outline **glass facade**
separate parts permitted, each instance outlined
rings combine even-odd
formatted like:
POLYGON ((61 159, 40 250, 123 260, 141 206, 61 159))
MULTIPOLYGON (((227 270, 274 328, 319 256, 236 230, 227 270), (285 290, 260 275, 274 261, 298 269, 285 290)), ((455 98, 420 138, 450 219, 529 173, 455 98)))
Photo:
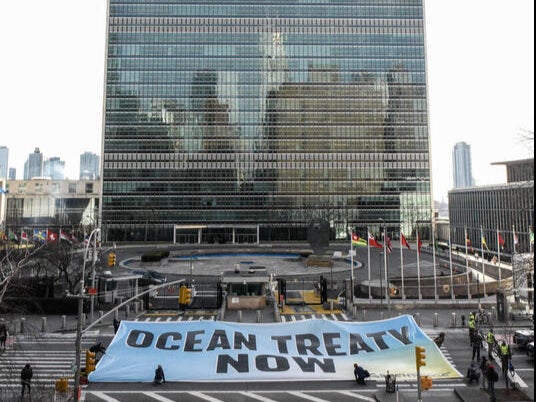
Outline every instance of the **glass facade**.
POLYGON ((107 43, 105 131, 103 141, 102 231, 109 241, 173 240, 175 224, 184 226, 184 236, 191 237, 192 228, 203 227, 203 235, 227 241, 258 235, 261 241, 305 240, 308 223, 315 218, 329 221, 333 237, 346 237, 350 227, 377 227, 382 220, 393 231, 401 229, 410 235, 418 223, 431 221, 430 165, 423 0, 202 0, 110 0, 107 43))

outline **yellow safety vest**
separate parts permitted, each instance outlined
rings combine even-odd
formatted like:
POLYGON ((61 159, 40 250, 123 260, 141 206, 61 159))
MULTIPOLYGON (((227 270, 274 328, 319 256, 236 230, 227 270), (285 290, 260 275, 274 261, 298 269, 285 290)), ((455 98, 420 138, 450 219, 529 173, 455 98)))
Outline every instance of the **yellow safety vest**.
POLYGON ((471 329, 475 329, 476 327, 475 321, 471 319, 470 319, 468 323, 469 328, 471 329))
POLYGON ((508 345, 505 345, 500 347, 501 353, 504 357, 505 356, 509 355, 509 350, 508 345))
POLYGON ((492 332, 488 332, 487 337, 487 343, 491 344, 494 343, 494 336, 492 332))

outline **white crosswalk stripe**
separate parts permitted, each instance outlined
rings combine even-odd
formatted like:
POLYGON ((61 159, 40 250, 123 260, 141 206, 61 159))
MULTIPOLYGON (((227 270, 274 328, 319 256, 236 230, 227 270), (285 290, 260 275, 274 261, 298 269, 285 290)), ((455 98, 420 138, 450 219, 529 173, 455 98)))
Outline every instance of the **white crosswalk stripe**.
MULTIPOLYGON (((64 377, 68 378, 70 382, 74 381, 72 368, 76 360, 75 345, 75 337, 58 334, 50 335, 41 337, 21 336, 15 337, 13 344, 4 352, 0 354, 0 388, 5 387, 9 388, 20 387, 20 371, 24 365, 28 363, 32 366, 34 373, 32 383, 41 386, 54 387, 56 380, 64 377)), ((85 367, 85 350, 96 342, 96 337, 93 335, 88 337, 84 336, 82 340, 81 366, 85 367)))

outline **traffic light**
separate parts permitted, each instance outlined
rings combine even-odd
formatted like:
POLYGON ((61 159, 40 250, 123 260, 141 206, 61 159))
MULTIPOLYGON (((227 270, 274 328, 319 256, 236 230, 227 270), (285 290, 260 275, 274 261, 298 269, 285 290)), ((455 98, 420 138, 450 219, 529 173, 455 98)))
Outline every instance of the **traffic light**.
POLYGON ((96 362, 96 353, 88 350, 86 352, 86 374, 88 374, 91 372, 95 370, 96 362))
POLYGON ((431 377, 427 376, 422 376, 421 379, 421 389, 424 390, 428 390, 432 388, 433 382, 431 377))
POLYGON ((179 304, 184 305, 188 305, 191 303, 192 299, 192 290, 187 287, 183 285, 183 286, 180 287, 179 294, 179 304))
POLYGON ((116 264, 116 254, 112 252, 108 254, 108 267, 114 267, 116 264))
POLYGON ((426 366, 426 363, 425 348, 420 346, 416 346, 415 348, 416 360, 416 365, 418 371, 422 366, 426 366))
POLYGON ((390 296, 393 297, 398 296, 398 289, 395 287, 391 287, 390 290, 390 296))

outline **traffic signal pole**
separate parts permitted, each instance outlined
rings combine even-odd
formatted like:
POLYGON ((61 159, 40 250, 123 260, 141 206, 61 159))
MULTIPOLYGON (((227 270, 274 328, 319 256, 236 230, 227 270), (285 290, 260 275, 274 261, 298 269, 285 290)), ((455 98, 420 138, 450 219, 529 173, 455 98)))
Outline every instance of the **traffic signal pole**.
POLYGON ((416 363, 417 375, 418 397, 418 402, 422 402, 422 389, 421 380, 420 367, 425 366, 426 366, 426 361, 425 348, 421 346, 415 346, 415 353, 416 363))

